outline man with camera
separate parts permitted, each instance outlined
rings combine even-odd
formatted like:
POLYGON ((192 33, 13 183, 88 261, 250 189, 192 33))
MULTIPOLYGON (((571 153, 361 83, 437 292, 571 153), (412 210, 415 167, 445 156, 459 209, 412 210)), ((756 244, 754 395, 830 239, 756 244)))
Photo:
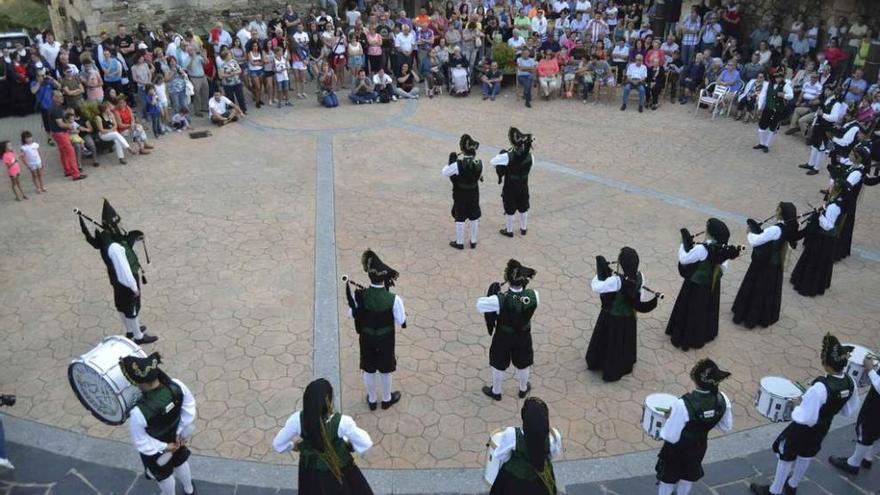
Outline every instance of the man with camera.
MULTIPOLYGON (((0 468, 5 468, 11 470, 15 469, 14 468, 13 464, 8 460, 5 443, 5 433, 3 427, 2 419, 0 419, 0 468)), ((9 407, 14 406, 16 402, 16 395, 0 395, 0 407, 6 406, 9 407)))

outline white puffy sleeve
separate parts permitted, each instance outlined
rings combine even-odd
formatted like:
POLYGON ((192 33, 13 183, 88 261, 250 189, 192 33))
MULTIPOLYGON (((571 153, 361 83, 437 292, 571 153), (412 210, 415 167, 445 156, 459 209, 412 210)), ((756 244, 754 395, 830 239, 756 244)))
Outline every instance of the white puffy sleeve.
POLYGON ((685 251, 683 244, 681 244, 678 251, 678 259, 681 264, 693 264, 704 260, 708 257, 708 252, 703 244, 695 244, 690 251, 685 251))
POLYGON ((182 432, 194 422, 196 415, 196 404, 194 396, 184 383, 177 379, 172 380, 180 387, 183 394, 183 399, 181 409, 181 415, 179 424, 177 430, 177 435, 180 436, 182 432))
MULTIPOLYGON (((849 399, 844 405, 840 413, 845 417, 849 417, 856 413, 859 409, 861 404, 859 393, 858 385, 854 383, 853 392, 849 399)), ((847 375, 850 380, 853 381, 852 377, 847 375)))
POLYGON ((689 415, 683 400, 679 398, 672 405, 670 414, 660 431, 660 437, 665 441, 674 444, 678 442, 682 431, 689 419, 689 415))
POLYGON ((753 248, 779 239, 781 237, 782 231, 779 226, 774 225, 766 229, 761 234, 749 233, 746 235, 749 243, 753 248))
POLYGON ((731 431, 733 427, 732 406, 730 401, 728 397, 722 392, 721 394, 724 399, 726 408, 723 416, 720 422, 716 426, 719 430, 725 433, 731 431))
POLYGON ((603 280, 599 280, 598 276, 594 276, 591 282, 591 289, 595 292, 601 294, 612 292, 620 291, 621 283, 619 275, 613 275, 603 280))
POLYGON ((514 427, 507 427, 502 433, 497 446, 494 451, 493 458, 498 459, 500 464, 504 464, 510 459, 512 452, 515 448, 516 444, 516 435, 514 427))
POLYGON ((293 439, 299 437, 301 433, 300 412, 298 411, 290 416, 283 427, 274 438, 272 444, 275 451, 279 453, 283 453, 292 450, 294 446, 293 439))
POLYGON ((490 164, 494 166, 507 166, 509 162, 509 157, 507 152, 501 152, 490 160, 490 164))
POLYGON ((832 203, 826 208, 824 213, 820 215, 818 220, 820 226, 823 230, 830 231, 834 229, 837 219, 840 213, 840 209, 838 205, 832 203))
POLYGON ((476 308, 478 312, 483 313, 498 312, 500 308, 500 304, 497 296, 493 295, 494 296, 489 296, 479 297, 477 301, 476 308))
POLYGON ((345 415, 341 415, 340 423, 336 434, 341 438, 346 438, 358 454, 363 457, 367 450, 372 447, 373 443, 368 433, 364 430, 358 427, 353 419, 349 416, 345 415))
POLYGON ((820 410, 827 400, 827 389, 821 382, 817 382, 810 386, 802 397, 802 401, 800 405, 796 406, 792 413, 792 420, 797 423, 811 427, 817 423, 820 410))

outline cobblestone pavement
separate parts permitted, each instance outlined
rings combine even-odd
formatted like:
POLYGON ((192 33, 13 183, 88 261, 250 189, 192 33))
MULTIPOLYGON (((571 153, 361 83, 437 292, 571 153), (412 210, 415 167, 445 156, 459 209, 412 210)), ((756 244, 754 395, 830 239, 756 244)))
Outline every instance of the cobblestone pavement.
MULTIPOLYGON (((832 289, 822 298, 803 299, 786 286, 781 321, 770 329, 747 331, 730 323, 730 307, 749 260, 736 260, 722 281, 720 338, 701 350, 684 353, 672 348, 663 332, 679 283, 675 258, 680 226, 700 230, 710 212, 731 218, 769 216, 779 200, 817 204, 828 176, 806 177, 796 168, 808 151, 799 139, 780 136, 769 155, 753 151, 754 126, 692 115, 693 107, 668 106, 651 113, 620 112, 613 106, 538 101, 530 112, 511 98, 491 102, 442 98, 415 103, 322 109, 309 100, 288 112, 272 109, 257 112, 244 124, 213 130, 213 137, 196 141, 177 134, 161 139, 154 153, 119 167, 108 154, 85 182, 62 182, 55 149, 46 148, 49 193, 17 204, 7 192, 0 194, 0 253, 0 324, 8 343, 0 348, 0 390, 16 392, 21 401, 12 414, 87 435, 125 440, 125 428, 109 428, 87 415, 68 388, 65 373, 67 363, 119 329, 100 257, 81 240, 71 207, 98 216, 102 196, 114 202, 126 226, 146 231, 152 261, 144 294, 143 322, 163 339, 152 348, 165 354, 168 371, 192 386, 200 405, 193 450, 203 455, 278 463, 292 462, 271 452, 270 439, 293 410, 311 376, 315 276, 315 229, 315 167, 335 167, 336 267, 363 283, 359 254, 369 246, 402 274, 396 291, 406 300, 410 327, 398 333, 396 385, 404 399, 389 411, 369 412, 364 402, 353 329, 339 303, 339 354, 343 410, 371 433, 376 444, 364 464, 368 468, 456 468, 481 466, 488 432, 520 421, 513 379, 506 382, 503 402, 491 403, 479 391, 487 379, 488 338, 473 303, 513 256, 536 269, 541 304, 534 321, 536 356, 532 377, 533 393, 549 403, 553 425, 564 433, 566 460, 608 456, 658 447, 638 429, 642 400, 651 392, 684 393, 689 385, 688 370, 697 359, 710 356, 734 374, 724 387, 733 400, 736 431, 766 424, 751 406, 759 378, 776 373, 803 381, 817 374, 820 336, 831 329, 843 339, 880 350, 877 262, 856 255, 837 265, 832 289), (496 148, 505 147, 509 124, 537 135, 529 235, 500 238, 500 190, 490 169, 483 185, 481 239, 477 250, 454 251, 446 245, 453 233, 450 186, 439 170, 464 131, 483 143, 480 155, 487 164, 496 148), (583 356, 600 304, 588 287, 596 253, 614 257, 623 244, 638 248, 649 285, 669 294, 657 310, 639 320, 639 361, 634 373, 612 386, 585 370, 583 356), (332 140, 332 164, 317 160, 317 138, 332 140)), ((867 188, 860 203, 854 244, 870 256, 880 252, 880 199, 867 188)), ((3 137, 38 121, 0 121, 3 137)), ((745 243, 745 229, 730 221, 734 242, 745 243)))

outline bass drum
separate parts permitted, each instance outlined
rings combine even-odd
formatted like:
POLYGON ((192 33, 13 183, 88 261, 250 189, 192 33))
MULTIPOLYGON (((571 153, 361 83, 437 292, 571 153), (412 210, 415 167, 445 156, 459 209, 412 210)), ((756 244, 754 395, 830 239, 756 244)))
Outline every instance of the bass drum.
POLYGON ((131 355, 146 357, 146 353, 134 342, 122 336, 108 336, 99 345, 87 353, 72 361, 68 368, 68 378, 75 395, 87 410, 101 422, 111 425, 121 425, 127 420, 129 413, 141 395, 140 390, 126 379, 119 365, 120 358, 131 355))

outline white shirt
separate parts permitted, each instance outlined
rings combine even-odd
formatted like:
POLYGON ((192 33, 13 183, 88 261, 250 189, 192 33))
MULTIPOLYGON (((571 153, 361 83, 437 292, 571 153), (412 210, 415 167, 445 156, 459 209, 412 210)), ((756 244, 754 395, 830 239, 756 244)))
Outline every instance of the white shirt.
POLYGON ((540 37, 546 34, 548 22, 546 17, 537 15, 533 18, 531 22, 532 31, 539 35, 540 37))
MULTIPOLYGON (((821 113, 822 118, 829 122, 830 122, 835 124, 841 122, 849 107, 843 101, 839 101, 834 104, 830 113, 829 114, 821 113)), ((834 95, 825 100, 825 105, 830 100, 834 98, 834 95)))
POLYGON ((837 219, 840 214, 840 207, 835 203, 830 203, 825 209, 824 213, 818 217, 818 221, 821 228, 826 231, 830 231, 834 229, 837 219))
MULTIPOLYGON (((39 47, 39 51, 41 55, 45 60, 48 64, 50 68, 54 71, 56 59, 61 48, 61 44, 57 41, 52 42, 54 43, 41 43, 39 47)), ((103 52, 99 49, 99 53, 103 52)))
MULTIPOLYGON (((152 456, 164 452, 169 445, 152 437, 146 432, 146 420, 139 408, 136 405, 132 410, 129 417, 129 431, 135 448, 142 454, 146 456, 152 456)), ((171 380, 178 385, 183 393, 180 421, 176 431, 179 436, 183 430, 193 423, 196 415, 196 405, 194 397, 186 385, 177 379, 171 380)))
POLYGON ((373 84, 378 86, 382 85, 386 85, 394 83, 393 82, 392 78, 386 73, 381 74, 377 73, 372 76, 373 84))
POLYGON ((814 82, 808 81, 802 85, 801 93, 802 97, 805 102, 809 102, 821 97, 823 86, 819 81, 814 82))
POLYGON ((228 31, 224 30, 220 30, 217 43, 215 46, 216 51, 219 53, 219 47, 224 45, 228 47, 232 47, 232 36, 228 31))
MULTIPOLYGON (((507 152, 501 152, 490 160, 490 164, 494 166, 507 166, 509 162, 509 157, 507 152)), ((533 154, 530 151, 529 156, 533 163, 535 163, 533 154)))
MULTIPOLYGON (((802 397, 802 402, 792 411, 792 420, 797 423, 810 427, 815 426, 819 418, 819 412, 821 408, 828 400, 827 389, 823 384, 817 382, 808 388, 802 397)), ((843 416, 848 417, 858 411, 860 404, 860 400, 858 391, 858 387, 854 385, 853 392, 840 412, 843 416)), ((833 375, 838 378, 845 376, 850 380, 853 380, 847 374, 833 375)))
POLYGON ((643 64, 639 65, 632 63, 627 66, 626 72, 626 76, 627 80, 638 80, 642 81, 646 80, 647 76, 647 67, 643 64))
MULTIPOLYGON (((498 313, 500 309, 500 303, 497 295, 478 298, 476 306, 478 313, 489 313, 493 312, 498 313)), ((523 288, 511 286, 509 290, 515 293, 519 293, 523 291, 523 288)), ((538 292, 533 290, 535 297, 535 305, 539 305, 539 299, 538 292)))
POLYGON ((515 50, 520 48, 521 47, 525 44, 525 39, 521 37, 511 37, 507 42, 509 46, 515 50))
POLYGON ((612 61, 617 62, 626 62, 628 59, 630 50, 628 46, 624 44, 623 46, 616 45, 612 51, 612 61))
POLYGON ((251 31, 257 31, 258 38, 262 40, 267 38, 268 27, 266 22, 262 22, 254 20, 249 23, 248 28, 251 31))
POLYGON ((747 239, 752 247, 757 247, 762 245, 779 239, 782 234, 782 230, 778 225, 774 225, 764 230, 761 234, 757 234, 750 232, 747 235, 747 239))
POLYGON ((289 76, 288 72, 289 66, 286 57, 278 58, 273 55, 273 59, 275 66, 275 70, 276 80, 280 82, 289 81, 289 76))
MULTIPOLYGON (((404 304, 402 300, 399 296, 395 295, 392 311, 396 325, 401 327, 406 321, 406 317, 405 308, 404 304)), ((370 287, 384 289, 384 286, 370 283, 370 287)), ((348 308, 348 314, 349 318, 353 318, 353 313, 351 308, 348 308)))
POLYGON ((26 164, 34 166, 41 164, 41 158, 39 152, 39 143, 33 142, 29 144, 25 144, 20 147, 22 154, 24 155, 26 164))
MULTIPOLYGON (((678 255, 679 263, 684 265, 696 263, 705 260, 708 256, 708 251, 703 244, 695 244, 690 251, 685 251, 682 243, 679 248, 678 255)), ((728 266, 728 261, 724 261, 721 265, 722 273, 726 273, 728 266)))
POLYGON ((585 13, 590 11, 592 7, 590 0, 577 0, 575 7, 575 12, 583 12, 585 13))
MULTIPOLYGON (((767 93, 771 87, 768 81, 762 88, 760 94, 758 95, 757 106, 759 111, 763 110, 766 104, 767 97, 767 93)), ((783 88, 784 98, 787 102, 794 98, 794 92, 792 87, 789 82, 790 81, 785 80, 783 88)))
POLYGON ((868 376, 871 384, 874 389, 880 394, 880 375, 875 368, 868 371, 868 376))
POLYGON ((833 137, 832 140, 837 145, 845 147, 851 145, 855 139, 859 131, 859 125, 852 125, 846 132, 843 136, 839 137, 833 137))
POLYGON ((394 35, 394 46, 400 51, 406 54, 410 53, 413 51, 416 41, 415 35, 410 31, 408 35, 401 32, 394 35))
POLYGON ((236 34, 237 37, 240 41, 243 48, 246 44, 251 38, 251 37, 250 33, 248 29, 243 27, 236 34))
POLYGON ((134 294, 138 293, 137 283, 128 261, 124 248, 118 243, 113 242, 108 249, 108 253, 113 265, 117 280, 123 285, 130 289, 134 294))
POLYGON ((221 96, 219 101, 214 97, 210 98, 208 104, 210 114, 213 115, 221 116, 226 113, 233 102, 224 96, 221 96))
MULTIPOLYGON (((516 446, 516 432, 514 427, 507 427, 502 433, 497 446, 494 451, 493 457, 499 460, 501 464, 506 463, 511 457, 512 453, 516 446)), ((549 455, 551 459, 555 458, 561 453, 562 447, 562 441, 561 434, 557 435, 557 431, 551 430, 549 436, 550 450, 549 455)))
MULTIPOLYGON (((368 433, 364 430, 359 428, 351 417, 346 415, 341 415, 340 421, 336 434, 338 437, 348 441, 357 453, 362 457, 368 449, 372 447, 373 443, 368 433)), ((274 438, 272 444, 274 450, 279 453, 283 453, 292 450, 294 446, 293 438, 301 437, 302 429, 301 430, 300 416, 301 412, 297 411, 290 416, 283 427, 274 438)), ((328 423, 332 417, 327 419, 328 423)))
MULTIPOLYGON (((689 420, 689 414, 683 399, 679 398, 672 404, 670 416, 669 417, 660 431, 660 437, 665 441, 674 444, 680 440, 681 433, 689 420)), ((725 412, 716 427, 723 432, 729 432, 733 426, 732 409, 731 404, 727 396, 723 392, 721 394, 725 402, 725 412)), ((703 391, 697 390, 696 393, 704 393, 703 391)))

